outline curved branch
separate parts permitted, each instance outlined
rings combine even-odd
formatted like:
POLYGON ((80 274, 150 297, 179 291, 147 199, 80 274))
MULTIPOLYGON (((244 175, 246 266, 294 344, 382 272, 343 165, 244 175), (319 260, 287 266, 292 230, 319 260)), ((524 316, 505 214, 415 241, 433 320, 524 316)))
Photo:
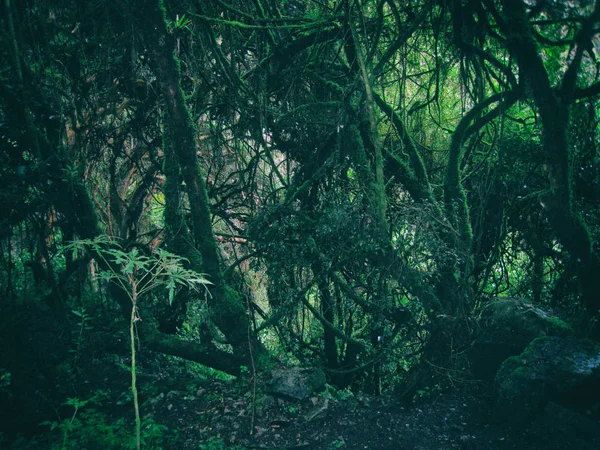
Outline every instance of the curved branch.
POLYGON ((373 71, 374 75, 379 75, 383 69, 383 67, 390 59, 408 40, 415 32, 424 20, 431 9, 433 2, 429 1, 422 7, 420 12, 407 29, 400 30, 396 39, 388 48, 377 64, 373 71))
POLYGON ((426 168, 417 148, 407 131, 402 120, 395 110, 375 92, 373 92, 373 99, 378 106, 391 121, 403 145, 404 149, 408 154, 411 162, 411 167, 409 167, 401 160, 397 156, 387 152, 388 160, 402 175, 402 182, 409 191, 412 197, 417 201, 428 200, 431 204, 435 204, 435 200, 433 194, 429 181, 426 168))
POLYGON ((444 186, 444 201, 448 217, 452 226, 457 226, 464 250, 469 249, 472 241, 472 231, 469 216, 466 194, 463 189, 460 177, 460 168, 463 155, 462 146, 467 137, 479 129, 494 118, 505 109, 501 106, 477 120, 476 119, 485 109, 494 103, 504 101, 511 105, 518 98, 513 91, 509 91, 493 95, 475 106, 462 118, 452 136, 448 164, 444 186), (476 122, 471 126, 472 121, 476 122))

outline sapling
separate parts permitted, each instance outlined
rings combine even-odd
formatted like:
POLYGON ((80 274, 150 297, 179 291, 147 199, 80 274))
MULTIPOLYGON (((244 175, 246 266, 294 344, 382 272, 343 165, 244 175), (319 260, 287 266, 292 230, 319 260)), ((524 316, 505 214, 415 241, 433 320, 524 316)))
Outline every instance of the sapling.
POLYGON ((102 269, 99 276, 103 279, 117 284, 128 296, 131 301, 131 312, 129 324, 131 355, 131 384, 135 413, 135 419, 136 449, 141 449, 141 423, 138 397, 136 367, 136 323, 141 320, 138 307, 139 301, 142 296, 155 289, 164 288, 168 291, 169 304, 172 304, 176 292, 181 286, 197 290, 203 287, 206 295, 210 295, 206 285, 212 284, 203 274, 184 268, 187 259, 158 248, 149 256, 143 254, 136 248, 126 251, 122 249, 120 245, 108 236, 99 236, 95 239, 75 240, 65 248, 74 252, 74 259, 80 250, 89 250, 102 269))

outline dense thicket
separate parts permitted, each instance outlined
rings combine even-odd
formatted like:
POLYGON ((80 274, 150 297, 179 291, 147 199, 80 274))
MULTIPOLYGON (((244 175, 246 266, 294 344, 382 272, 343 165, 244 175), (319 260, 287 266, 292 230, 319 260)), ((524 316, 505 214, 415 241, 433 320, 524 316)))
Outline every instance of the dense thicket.
POLYGON ((518 295, 578 318, 582 334, 594 333, 600 307, 598 104, 600 3, 591 1, 445 0, 279 0, 118 1, 4 0, 0 22, 0 172, 0 233, 3 303, 14 305, 43 303, 59 314, 84 308, 89 312, 120 308, 128 318, 132 305, 119 287, 95 275, 114 269, 93 250, 83 253, 63 252, 69 242, 109 236, 126 251, 136 249, 145 256, 160 248, 185 258, 187 268, 207 275, 210 294, 181 287, 170 301, 159 289, 139 300, 139 339, 156 351, 186 358, 233 374, 275 359, 323 367, 331 384, 380 392, 417 373, 425 377, 431 368, 460 369, 475 310, 491 296, 518 295))

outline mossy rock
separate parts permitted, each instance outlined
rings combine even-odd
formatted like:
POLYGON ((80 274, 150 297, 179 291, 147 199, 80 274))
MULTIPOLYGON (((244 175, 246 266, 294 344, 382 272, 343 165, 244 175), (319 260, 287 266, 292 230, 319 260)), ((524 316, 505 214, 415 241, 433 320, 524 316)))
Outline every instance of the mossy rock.
POLYGON ((469 356, 473 373, 477 378, 493 378, 502 363, 506 358, 520 354, 534 338, 545 336, 555 336, 568 337, 574 334, 573 330, 568 324, 541 308, 533 305, 520 298, 498 298, 489 302, 482 308, 478 323, 478 331, 471 348, 469 356))
POLYGON ((534 340, 521 355, 508 358, 502 365, 495 378, 495 398, 498 414, 502 417, 514 421, 528 420, 542 412, 549 402, 554 402, 580 412, 585 412, 596 408, 600 400, 600 344, 594 341, 570 338, 552 337, 542 337, 534 340))

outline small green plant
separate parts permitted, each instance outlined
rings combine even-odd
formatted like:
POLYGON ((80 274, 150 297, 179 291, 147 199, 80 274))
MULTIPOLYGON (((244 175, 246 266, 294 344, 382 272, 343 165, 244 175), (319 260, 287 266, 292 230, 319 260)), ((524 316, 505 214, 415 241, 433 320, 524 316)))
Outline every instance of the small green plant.
POLYGON ((330 444, 329 449, 332 450, 341 448, 345 446, 346 445, 344 440, 339 439, 339 440, 336 439, 330 444))
POLYGON ((175 21, 167 21, 167 29, 169 33, 172 33, 179 30, 188 29, 192 22, 191 19, 187 18, 184 13, 181 17, 177 16, 175 21))
POLYGON ((100 275, 104 280, 113 282, 120 286, 130 299, 132 305, 129 326, 131 357, 131 385, 135 414, 135 421, 136 449, 141 449, 141 421, 137 385, 136 362, 136 340, 137 334, 136 323, 141 320, 138 307, 140 298, 145 294, 160 287, 167 289, 170 304, 173 300, 178 287, 186 287, 194 289, 211 284, 203 275, 191 270, 186 269, 183 265, 186 259, 161 249, 156 250, 154 254, 149 256, 140 253, 137 247, 125 252, 110 236, 101 235, 93 239, 77 240, 65 247, 65 251, 74 251, 74 260, 80 251, 88 250, 99 263, 103 270, 100 275))
POLYGON ((437 384, 433 386, 426 386, 422 389, 417 390, 414 396, 414 399, 426 399, 430 398, 436 394, 440 393, 442 390, 441 384, 437 384))
POLYGON ((338 390, 338 389, 331 385, 327 384, 326 389, 319 394, 320 397, 330 400, 343 401, 354 398, 354 393, 349 389, 338 390))
POLYGON ((182 16, 177 18, 177 19, 173 24, 174 28, 177 30, 187 28, 192 22, 189 18, 188 19, 184 13, 182 16))
MULTIPOLYGON (((62 406, 73 407, 73 411, 68 418, 56 421, 47 421, 40 424, 49 426, 51 431, 60 431, 60 442, 44 446, 55 450, 64 450, 88 448, 101 448, 106 450, 133 449, 137 444, 135 439, 126 431, 125 420, 121 419, 112 422, 108 415, 97 409, 108 396, 104 391, 97 391, 90 399, 84 400, 76 398, 69 398, 62 406)), ((140 441, 146 449, 159 449, 163 448, 164 435, 167 430, 165 426, 158 424, 148 417, 142 421, 140 441)), ((34 442, 30 442, 22 448, 41 448, 41 446, 36 446, 34 442)))
POLYGON ((67 444, 69 436, 74 430, 80 427, 81 422, 78 416, 79 410, 89 403, 94 403, 99 404, 101 396, 104 395, 102 391, 98 391, 94 396, 87 400, 82 400, 78 398, 68 398, 66 402, 63 403, 63 406, 70 406, 73 408, 73 412, 69 419, 58 421, 45 421, 40 424, 50 426, 50 430, 52 431, 58 428, 62 434, 62 442, 61 449, 67 449, 67 444))

